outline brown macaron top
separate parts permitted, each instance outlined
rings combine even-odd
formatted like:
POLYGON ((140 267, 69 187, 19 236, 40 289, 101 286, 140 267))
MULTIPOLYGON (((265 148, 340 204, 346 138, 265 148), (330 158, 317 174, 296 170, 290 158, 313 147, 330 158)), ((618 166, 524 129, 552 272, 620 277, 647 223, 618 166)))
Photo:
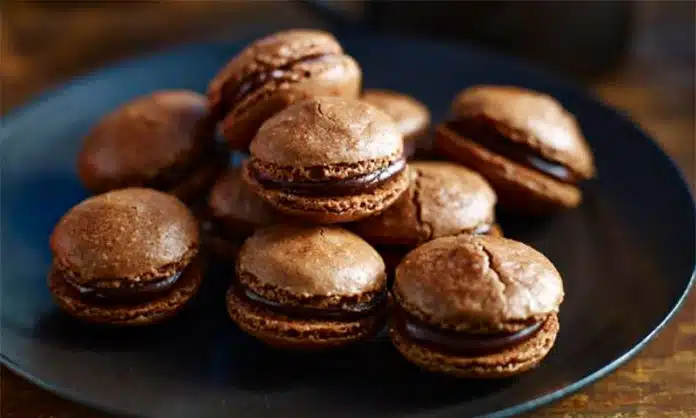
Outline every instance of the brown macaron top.
POLYGON ((253 137, 253 133, 264 119, 291 103, 315 95, 332 95, 358 97, 362 75, 360 68, 353 58, 345 54, 339 42, 329 33, 317 30, 294 29, 275 33, 255 41, 233 58, 211 81, 208 88, 209 107, 216 120, 223 120, 223 131, 234 147, 245 148, 253 137), (279 96, 270 101, 266 109, 246 115, 248 111, 261 102, 270 98, 280 92, 279 96))
MULTIPOLYGON (((294 104, 267 121, 259 130, 250 147, 252 158, 261 162, 280 167, 301 168, 335 166, 353 170, 358 174, 386 165, 401 158, 403 149, 402 138, 395 125, 389 116, 375 107, 361 101, 332 97, 317 97, 294 104)), ((310 169, 306 176, 312 176, 310 169)))
POLYGON ((240 283, 265 299, 286 305, 298 305, 320 308, 333 308, 356 303, 368 303, 382 296, 386 285, 385 265, 378 253, 360 237, 344 229, 335 227, 278 225, 256 231, 245 243, 239 254, 237 264, 237 273, 240 283))
POLYGON ((50 238, 50 245, 54 259, 54 266, 60 274, 78 285, 88 284, 92 287, 118 287, 126 283, 142 283, 159 280, 181 271, 197 253, 199 241, 198 223, 187 207, 175 197, 152 189, 129 188, 114 191, 88 198, 71 209, 59 220, 50 238))
POLYGON ((212 217, 222 223, 231 231, 238 230, 241 235, 251 233, 255 229, 277 223, 282 216, 249 189, 242 179, 241 167, 237 166, 229 169, 214 185, 208 199, 208 204, 212 217))
POLYGON ((501 134, 513 142, 527 146, 539 153, 546 159, 564 165, 580 178, 584 179, 592 177, 595 171, 592 153, 575 118, 556 100, 548 95, 518 87, 506 86, 487 86, 483 85, 469 88, 461 92, 455 99, 452 106, 452 112, 455 120, 478 120, 490 125, 501 134))
POLYGON ((152 185, 163 177, 168 177, 197 163, 213 140, 212 130, 206 128, 206 98, 198 93, 182 90, 160 91, 125 104, 106 116, 93 128, 85 139, 78 160, 78 169, 80 177, 87 188, 96 192, 134 185, 152 185))
POLYGON ((406 140, 410 139, 423 133, 428 127, 430 123, 430 113, 427 107, 422 103, 410 96, 392 91, 388 90, 374 89, 368 89, 363 94, 362 99, 383 111, 391 117, 406 140))
POLYGON ((353 230, 371 243, 381 245, 398 245, 413 246, 434 238, 466 232, 478 232, 491 227, 494 221, 494 208, 496 201, 496 196, 490 185, 478 174, 464 167, 452 163, 419 161, 409 164, 412 178, 409 190, 393 205, 381 214, 359 221, 353 225, 353 230))
POLYGON ((562 279, 553 264, 539 252, 522 243, 501 237, 462 234, 457 236, 440 238, 429 242, 410 252, 397 268, 393 294, 398 303, 405 311, 428 324, 444 329, 473 332, 515 332, 541 321, 558 310, 564 296, 562 279))

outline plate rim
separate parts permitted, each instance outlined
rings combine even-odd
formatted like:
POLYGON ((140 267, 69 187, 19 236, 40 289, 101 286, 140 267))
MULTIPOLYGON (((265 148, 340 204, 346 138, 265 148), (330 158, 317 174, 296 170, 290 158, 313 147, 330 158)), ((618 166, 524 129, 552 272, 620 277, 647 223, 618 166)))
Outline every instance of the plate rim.
MULTIPOLYGON (((691 203, 690 211, 696 218, 696 204, 693 193, 684 173, 670 155, 666 153, 657 141, 623 111, 608 104, 593 91, 581 87, 577 82, 548 70, 523 58, 491 50, 469 43, 423 39, 400 35, 379 35, 381 41, 433 45, 462 50, 516 67, 521 67, 564 88, 575 96, 579 96, 608 112, 630 126, 666 160, 680 180, 680 188, 688 196, 691 203)), ((178 54, 187 55, 199 49, 219 45, 238 49, 255 36, 247 35, 231 41, 187 42, 172 46, 157 52, 143 52, 124 59, 112 61, 107 64, 54 85, 39 93, 31 96, 20 105, 8 111, 0 119, 0 146, 10 136, 12 127, 42 103, 81 85, 90 83, 143 61, 153 61, 178 54)), ((566 397, 610 374, 644 349, 646 345, 656 337, 681 309, 694 287, 696 280, 696 260, 686 286, 679 297, 659 323, 633 345, 630 349, 598 369, 566 386, 547 394, 517 404, 498 411, 480 416, 490 418, 504 418, 528 412, 566 397)), ((79 392, 56 386, 28 371, 5 354, 0 343, 0 363, 29 382, 62 398, 96 410, 119 415, 136 416, 131 412, 119 410, 81 396, 79 392)), ((338 39, 369 40, 378 36, 362 33, 334 31, 338 39)), ((419 414, 413 416, 441 416, 431 411, 425 415, 419 414)), ((4 329, 0 315, 0 331, 4 329)), ((446 413, 456 413, 456 408, 446 413)))

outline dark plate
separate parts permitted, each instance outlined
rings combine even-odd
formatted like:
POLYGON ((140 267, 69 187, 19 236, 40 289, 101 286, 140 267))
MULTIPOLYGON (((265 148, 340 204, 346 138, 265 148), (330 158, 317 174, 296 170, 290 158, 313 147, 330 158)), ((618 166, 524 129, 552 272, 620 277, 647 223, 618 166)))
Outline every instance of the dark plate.
POLYGON ((283 353, 265 348, 238 331, 225 315, 223 294, 228 278, 225 274, 211 274, 197 302, 181 316, 159 327, 117 330, 81 325, 55 310, 44 282, 50 259, 46 238, 62 213, 86 196, 75 175, 75 156, 82 137, 101 115, 134 96, 163 88, 187 88, 203 91, 210 78, 240 45, 195 45, 147 58, 134 60, 78 80, 49 94, 4 118, 0 146, 2 158, 2 283, 2 362, 36 383, 62 395, 103 409, 145 416, 188 417, 243 416, 378 416, 469 417, 479 415, 504 416, 518 413, 558 399, 608 373, 641 348, 670 318, 689 288, 694 267, 694 206, 687 187, 670 159, 632 122, 575 88, 511 59, 472 49, 425 42, 347 37, 344 44, 365 69, 365 86, 391 88, 412 94, 429 104, 437 120, 441 120, 454 93, 474 83, 511 83, 552 93, 578 117, 596 155, 599 178, 586 186, 586 200, 580 208, 543 221, 503 219, 507 234, 540 248, 556 265, 565 279, 567 297, 561 312, 561 331, 556 347, 541 367, 518 378, 494 382, 466 382, 425 374, 402 360, 384 337, 340 352, 307 355, 283 353))

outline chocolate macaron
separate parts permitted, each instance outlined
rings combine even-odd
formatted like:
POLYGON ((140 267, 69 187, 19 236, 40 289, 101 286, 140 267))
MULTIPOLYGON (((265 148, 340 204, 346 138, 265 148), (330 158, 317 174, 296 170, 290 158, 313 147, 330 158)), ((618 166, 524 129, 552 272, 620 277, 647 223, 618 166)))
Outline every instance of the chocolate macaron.
POLYGON ((170 193, 189 203, 205 196, 215 180, 228 164, 229 153, 225 147, 215 141, 213 127, 207 117, 206 98, 199 93, 183 91, 161 91, 137 99, 122 106, 106 116, 94 127, 85 139, 78 157, 78 170, 80 178, 85 187, 95 193, 128 187, 149 187, 170 193))
POLYGON ((541 213, 578 206, 582 198, 578 183, 594 176, 593 155, 574 117, 563 108, 561 104, 548 95, 515 87, 491 86, 477 86, 463 91, 455 99, 452 106, 452 119, 436 128, 435 146, 444 157, 471 167, 487 178, 497 192, 501 206, 514 210, 533 213, 541 213))
POLYGON ((197 257, 199 240, 197 221, 186 206, 173 196, 151 189, 129 188, 109 192, 86 199, 67 212, 56 225, 50 238, 53 263, 48 278, 49 288, 58 306, 71 315, 87 322, 120 325, 143 325, 157 322, 173 315, 189 301, 198 289, 202 279, 202 267, 197 257))
POLYGON ((255 41, 233 58, 210 82, 208 94, 211 111, 215 119, 221 121, 221 131, 234 149, 246 150, 256 131, 264 121, 290 104, 313 96, 338 96, 356 98, 359 94, 362 77, 360 68, 353 58, 345 54, 340 44, 331 34, 316 30, 289 30, 276 33, 255 41))
POLYGON ((349 222, 379 213, 394 203, 408 187, 410 179, 403 153, 402 137, 390 117, 378 109, 362 101, 322 96, 294 104, 265 122, 250 145, 251 158, 244 163, 244 179, 258 195, 282 212, 317 223, 349 222))
POLYGON ((539 252, 521 243, 500 237, 464 234, 458 236, 440 238, 429 242, 409 253, 397 268, 393 291, 394 303, 389 322, 390 336, 395 346, 406 359, 427 370, 468 378, 495 378, 511 376, 528 370, 539 364, 552 348, 559 329, 557 313, 564 296, 562 280, 554 265, 539 252))
POLYGON ((428 109, 424 104, 412 97, 407 95, 388 90, 374 89, 364 90, 362 98, 365 101, 379 108, 389 115, 393 119, 403 136, 405 157, 410 158, 419 150, 428 148, 425 142, 428 136, 430 121, 430 113, 428 109))
POLYGON ((407 192, 394 204, 377 216, 369 217, 352 224, 351 229, 379 250, 390 270, 394 269, 403 256, 418 245, 435 238, 462 233, 500 235, 500 229, 495 223, 494 209, 496 201, 496 195, 486 180, 478 174, 464 167, 448 162, 431 162, 420 161, 410 163, 411 184, 407 192))
POLYGON ((362 239, 350 232, 336 227, 276 225, 256 232, 242 247, 237 262, 237 275, 228 293, 228 312, 236 324, 245 332, 271 345, 284 348, 309 349, 339 346, 375 335, 384 325, 387 302, 385 267, 378 253, 362 239))
POLYGON ((257 229, 279 223, 284 217, 255 194, 251 192, 242 179, 241 167, 232 167, 214 184, 208 199, 208 217, 204 223, 205 240, 214 255, 220 258, 233 259, 244 241, 257 229))

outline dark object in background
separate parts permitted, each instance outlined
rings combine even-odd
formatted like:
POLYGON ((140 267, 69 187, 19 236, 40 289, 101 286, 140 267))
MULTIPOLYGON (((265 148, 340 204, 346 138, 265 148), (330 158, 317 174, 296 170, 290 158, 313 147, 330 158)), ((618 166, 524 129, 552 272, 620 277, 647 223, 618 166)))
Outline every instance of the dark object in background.
MULTIPOLYGON (((466 1, 373 1, 364 1, 363 14, 358 23, 378 32, 394 32, 470 41, 492 47, 498 50, 528 58, 560 72, 579 77, 593 77, 612 70, 627 53, 633 28, 634 2, 535 2, 501 1, 472 2, 466 1)), ((328 1, 301 0, 333 25, 351 24, 345 14, 328 1)))

